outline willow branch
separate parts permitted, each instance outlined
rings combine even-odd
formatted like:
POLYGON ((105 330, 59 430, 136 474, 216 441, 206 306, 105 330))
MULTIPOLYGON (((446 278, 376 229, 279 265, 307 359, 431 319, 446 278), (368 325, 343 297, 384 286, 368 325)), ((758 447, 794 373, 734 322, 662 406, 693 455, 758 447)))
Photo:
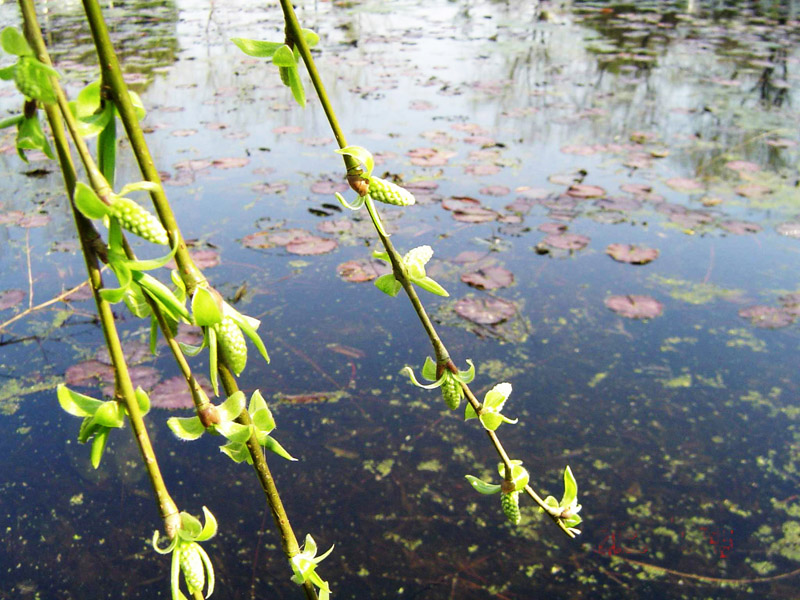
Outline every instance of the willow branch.
MULTIPOLYGON (((377 222, 377 214, 370 209, 370 217, 383 246, 389 256, 395 278, 401 285, 409 299, 431 343, 438 363, 456 373, 457 370, 417 294, 403 267, 402 258, 386 235, 381 232, 377 222)), ((341 149, 347 145, 345 137, 341 129, 314 60, 302 34, 302 30, 289 0, 280 0, 286 24, 287 38, 296 45, 304 62, 331 128, 341 149)), ((551 518, 568 537, 575 537, 574 533, 568 530, 559 516, 560 512, 547 505, 529 484, 524 490, 551 518)), ((506 478, 510 479, 512 466, 509 456, 495 431, 485 430, 490 441, 505 467, 506 478)), ((467 384, 461 383, 466 398, 478 416, 484 409, 467 384)), ((345 164, 350 175, 358 166, 354 158, 344 154, 345 164)))
MULTIPOLYGON (((101 297, 100 292, 103 286, 99 261, 91 242, 92 229, 89 223, 72 204, 72 210, 102 328, 115 371, 117 392, 124 402, 131 426, 153 489, 166 530, 173 535, 180 523, 178 509, 168 492, 159 468, 135 395, 110 305, 101 297)), ((71 157, 60 114, 55 106, 49 104, 45 109, 52 132, 68 198, 73 199, 76 180, 76 171, 71 157)), ((32 0, 20 0, 26 38, 36 53, 39 60, 48 65, 52 65, 43 40, 33 5, 32 0)), ((56 85, 59 95, 63 100, 63 91, 56 85)))

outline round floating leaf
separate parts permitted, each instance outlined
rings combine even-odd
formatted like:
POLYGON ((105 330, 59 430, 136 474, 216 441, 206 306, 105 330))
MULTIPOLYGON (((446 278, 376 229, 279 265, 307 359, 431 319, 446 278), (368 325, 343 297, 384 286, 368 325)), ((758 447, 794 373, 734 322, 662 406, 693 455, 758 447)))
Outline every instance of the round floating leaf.
POLYGON ((614 312, 624 317, 638 319, 646 319, 656 317, 661 315, 663 311, 663 304, 649 296, 643 295, 617 295, 609 297, 605 301, 605 305, 614 312))
POLYGON ((653 261, 659 256, 659 251, 656 249, 628 244, 613 243, 606 247, 606 251, 613 259, 621 262, 638 265, 643 265, 653 261))
POLYGON ((725 166, 729 169, 739 172, 756 172, 761 169, 759 165, 755 163, 747 161, 739 160, 727 162, 725 166))
POLYGON ((0 310, 4 310, 16 306, 22 302, 26 295, 25 291, 18 289, 5 290, 7 291, 0 292, 0 310))
POLYGON ((385 262, 372 259, 360 259, 342 263, 337 266, 337 274, 346 281, 358 283, 370 281, 390 272, 391 268, 385 262))
POLYGON ((564 233, 560 234, 552 234, 545 237, 542 241, 542 243, 555 249, 574 251, 583 249, 588 245, 590 238, 584 235, 569 233, 564 233))
POLYGON ((312 235, 308 235, 307 237, 293 241, 286 245, 286 251, 292 254, 303 255, 317 255, 327 253, 333 251, 338 247, 338 243, 334 240, 329 238, 324 238, 312 235))
POLYGON ((463 298, 456 302, 454 309, 459 316, 465 319, 478 324, 491 325, 503 322, 513 317, 516 313, 516 305, 512 302, 498 298, 480 298, 469 297, 463 298))
POLYGON ((783 308, 760 305, 756 305, 739 310, 738 314, 742 317, 750 320, 751 324, 760 328, 773 329, 783 328, 793 323, 794 317, 787 310, 783 308))
POLYGON ((721 228, 730 233, 737 235, 753 234, 762 231, 762 227, 758 224, 744 221, 739 221, 731 220, 729 221, 725 221, 719 224, 721 228))
POLYGON ((584 184, 573 184, 567 190, 566 194, 574 198, 588 199, 591 198, 599 198, 606 195, 606 191, 600 186, 584 184))
POLYGON ((701 193, 704 189, 704 185, 695 179, 676 177, 668 179, 665 183, 674 190, 682 193, 691 194, 701 193))
POLYGON ((478 269, 461 275, 461 280, 469 285, 481 289, 488 290, 511 286, 515 280, 512 272, 500 266, 492 266, 490 267, 478 269))
MULTIPOLYGON (((172 410, 193 408, 194 405, 192 397, 185 380, 182 376, 175 376, 160 383, 154 388, 150 394, 151 407, 154 408, 172 410)), ((196 378, 201 387, 208 395, 212 394, 211 384, 201 376, 196 378)))
POLYGON ((772 193, 773 190, 769 187, 758 183, 746 183, 737 187, 735 190, 738 195, 748 198, 759 198, 767 194, 772 193))

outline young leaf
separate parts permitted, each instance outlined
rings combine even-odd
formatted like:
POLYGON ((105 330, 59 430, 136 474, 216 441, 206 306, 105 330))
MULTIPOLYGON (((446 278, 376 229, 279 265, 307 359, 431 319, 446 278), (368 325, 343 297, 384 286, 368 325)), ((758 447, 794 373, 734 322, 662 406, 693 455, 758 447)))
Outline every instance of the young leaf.
POLYGON ((303 85, 299 75, 299 70, 296 68, 289 68, 287 74, 289 85, 295 100, 301 107, 305 107, 306 103, 306 99, 303 85))
POLYGON ((107 441, 109 432, 109 428, 103 428, 95 434, 93 440, 90 455, 90 460, 94 469, 98 468, 102 458, 107 441))
POLYGON ((487 495, 494 494, 501 491, 502 486, 498 484, 490 484, 478 478, 471 475, 465 475, 465 476, 474 489, 480 493, 487 495))
POLYGON ((83 215, 90 219, 97 219, 101 218, 109 213, 110 207, 101 201, 92 189, 81 181, 76 184, 74 200, 76 206, 83 215))
POLYGON ((320 39, 318 34, 312 30, 304 28, 300 31, 302 31, 303 36, 306 43, 309 47, 313 47, 317 45, 320 39))
POLYGON ((85 395, 72 391, 64 384, 59 384, 57 388, 57 396, 59 403, 64 411, 71 415, 78 417, 92 417, 103 402, 85 395))
POLYGON ((197 287, 192 300, 192 313, 195 324, 202 327, 213 325, 222 321, 222 313, 220 304, 216 295, 208 289, 203 287, 197 287))
POLYGON ((563 497, 559 506, 567 507, 574 503, 577 497, 577 483, 569 466, 566 466, 564 473, 564 483, 565 489, 563 497))
POLYGON ((252 432, 252 426, 240 424, 232 421, 224 421, 221 423, 214 425, 214 429, 227 438, 231 442, 244 444, 249 438, 252 432))
POLYGON ((168 426, 179 439, 189 441, 197 439, 204 433, 205 428, 197 417, 184 418, 172 417, 167 420, 168 426))
POLYGON ((240 415, 245 405, 245 396, 243 392, 237 391, 225 400, 222 404, 218 406, 218 412, 222 421, 231 421, 240 415))
POLYGON ((284 44, 277 48, 272 57, 273 64, 278 67, 296 67, 297 65, 291 48, 288 45, 284 44))
POLYGON ((26 164, 28 160, 23 150, 38 150, 42 152, 49 158, 54 159, 55 157, 48 141, 41 127, 37 112, 33 117, 23 119, 18 125, 16 144, 18 154, 26 164))
POLYGON ((273 438, 268 436, 266 439, 264 444, 262 444, 265 448, 278 455, 288 460, 293 461, 297 460, 284 449, 278 441, 273 438))
POLYGON ((118 428, 123 426, 124 422, 124 411, 121 405, 113 399, 102 403, 95 412, 94 417, 96 423, 105 427, 112 428, 118 428))
POLYGON ((439 296, 448 297, 449 293, 439 284, 434 280, 427 276, 420 279, 414 279, 413 282, 414 283, 423 289, 432 293, 439 296))
POLYGON ((402 288, 402 286, 391 273, 383 275, 375 280, 374 285, 383 292, 395 298, 402 288))
POLYGON ((112 105, 109 112, 111 116, 104 127, 100 132, 98 138, 98 166, 109 185, 113 187, 115 179, 117 138, 116 131, 116 125, 115 110, 112 105))
POLYGON ((4 51, 9 54, 13 54, 19 56, 33 56, 33 52, 22 34, 15 27, 9 26, 4 29, 0 35, 0 43, 4 51))
POLYGON ((277 42, 262 41, 244 38, 232 38, 231 40, 241 51, 250 56, 262 58, 272 58, 276 51, 285 44, 277 42))
MULTIPOLYGON (((353 157, 360 163, 364 165, 365 172, 361 175, 368 179, 371 175, 374 168, 374 157, 366 148, 354 145, 351 145, 339 150, 335 150, 336 153, 353 157)), ((386 258, 388 261, 388 254, 386 258)))

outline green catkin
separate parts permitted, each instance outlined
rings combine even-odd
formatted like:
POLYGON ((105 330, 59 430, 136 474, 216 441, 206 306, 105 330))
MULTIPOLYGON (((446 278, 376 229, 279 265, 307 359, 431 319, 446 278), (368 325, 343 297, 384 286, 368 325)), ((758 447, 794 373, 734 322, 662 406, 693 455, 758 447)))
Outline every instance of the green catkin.
POLYGON ((218 349, 226 365, 238 376, 245 369, 247 358, 247 348, 243 333, 240 328, 231 317, 226 316, 219 324, 215 325, 217 336, 218 349))
POLYGON ((442 396, 445 402, 450 409, 453 410, 457 409, 461 401, 462 393, 459 383, 451 377, 446 377, 441 386, 441 390, 442 396))
POLYGON ((519 491, 513 491, 513 492, 501 494, 501 503, 503 511, 509 522, 517 526, 521 520, 521 515, 519 507, 519 491))
POLYGON ((117 197, 110 208, 111 215, 117 218, 123 228, 150 242, 167 246, 169 242, 167 232, 155 216, 150 213, 134 201, 124 197, 117 197))
POLYGON ((393 205, 402 206, 409 206, 415 204, 415 198, 409 191, 391 182, 372 176, 369 181, 368 194, 374 200, 393 205))
POLYGON ((180 549, 180 555, 179 559, 182 572, 188 588, 191 593, 202 590, 205 583, 205 572, 203 563, 199 553, 196 547, 196 543, 193 542, 180 549))

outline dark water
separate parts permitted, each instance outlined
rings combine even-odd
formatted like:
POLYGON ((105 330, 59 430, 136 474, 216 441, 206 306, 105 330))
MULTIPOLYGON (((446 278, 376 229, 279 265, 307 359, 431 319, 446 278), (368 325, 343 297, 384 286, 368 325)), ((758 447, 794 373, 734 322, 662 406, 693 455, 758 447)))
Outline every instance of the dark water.
MULTIPOLYGON (((437 393, 417 390, 398 374, 405 364, 419 369, 431 350, 407 302, 337 276, 338 264, 368 258, 377 241, 360 215, 324 207, 335 200, 320 182, 341 179, 341 162, 317 100, 300 110, 268 65, 241 55, 228 38, 282 39, 278 9, 249 2, 180 2, 161 8, 116 2, 109 16, 132 82, 148 108, 149 140, 186 237, 220 256, 208 277, 230 299, 247 284, 237 308, 259 318, 273 362, 267 367, 252 356, 241 387, 262 390, 279 422, 275 435, 301 462, 270 462, 296 532, 336 551, 319 567, 337 598, 794 598, 800 559, 798 329, 784 296, 798 290, 799 222, 798 7, 788 2, 575 4, 398 1, 366 3, 299 3, 301 22, 321 35, 317 62, 348 138, 384 159, 375 170, 433 184, 412 209, 383 211, 399 251, 428 243, 436 250, 428 272, 450 291, 450 298, 422 296, 456 362, 476 361, 476 393, 507 380, 515 388, 505 412, 521 422, 499 430, 513 457, 524 460, 536 489, 560 497, 562 469, 569 463, 578 480, 585 522, 578 540, 566 540, 527 503, 518 529, 505 524, 496 499, 475 494, 463 475, 494 476, 496 460, 479 429, 446 410, 437 393), (296 256, 282 247, 250 248, 245 237, 260 231, 300 228, 337 241, 337 249, 322 255, 296 256), (455 314, 457 301, 492 297, 512 302, 515 315, 497 326, 475 325, 455 314), (663 304, 663 314, 645 321, 621 317, 604 305, 614 295, 647 295, 663 304), (590 240, 583 250, 537 252, 543 223, 560 223, 590 240), (461 275, 495 265, 513 272, 514 285, 487 292, 469 287, 461 275), (643 267, 615 262, 605 252, 613 242, 656 248, 660 257, 643 267), (471 196, 497 217, 478 225, 454 219, 447 202, 471 196), (345 392, 338 402, 290 404, 278 395, 345 392), (564 194, 575 183, 602 187, 601 198, 583 198, 564 194), (761 321, 739 316, 751 306, 770 307, 761 321), (244 166, 220 169, 220 159, 248 159, 244 166), (766 328, 780 310, 786 326, 766 328), (442 158, 427 167, 419 156, 442 158)), ((78 300, 39 309, 3 329, 0 350, 1 503, 0 598, 169 598, 168 561, 148 546, 159 518, 128 430, 116 433, 98 472, 88 465, 88 449, 74 442, 79 422, 58 409, 54 389, 69 366, 94 357, 102 342, 90 301, 78 300)), ((197 515, 206 504, 220 521, 220 533, 206 545, 218 572, 217 598, 298 598, 252 473, 218 454, 216 439, 177 443, 163 422, 175 413, 154 409, 148 424, 169 488, 180 508, 197 515)), ((0 214, 12 223, 0 227, 0 292, 23 290, 22 304, 0 312, 2 322, 28 306, 29 272, 36 306, 84 279, 55 166, 40 160, 22 166, 5 134, 0 214), (21 228, 19 218, 41 215, 47 222, 21 228)), ((44 21, 72 96, 94 76, 88 37, 79 30, 78 8, 58 4, 44 21)), ((119 307, 119 324, 130 348, 146 339, 147 329, 119 307)), ((178 373, 163 354, 143 360, 165 380, 178 373)), ((4 110, 18 110, 17 94, 7 84, 0 99, 4 110)), ((118 181, 138 179, 125 151, 118 181)), ((2 5, 0 20, 16 24, 16 6, 2 5)))

